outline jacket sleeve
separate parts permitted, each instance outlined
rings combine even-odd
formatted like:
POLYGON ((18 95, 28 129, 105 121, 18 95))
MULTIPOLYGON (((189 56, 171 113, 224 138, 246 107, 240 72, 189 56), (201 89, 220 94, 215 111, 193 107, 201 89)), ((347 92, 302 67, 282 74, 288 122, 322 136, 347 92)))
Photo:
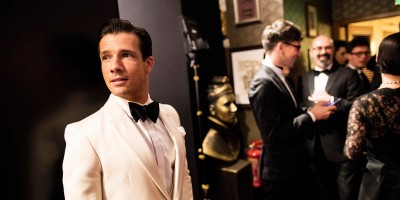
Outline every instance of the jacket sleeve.
POLYGON ((100 161, 89 140, 88 139, 75 124, 71 124, 66 127, 65 134, 66 146, 63 163, 63 182, 65 198, 66 200, 89 199, 97 200, 98 199, 102 199, 101 172, 101 166, 100 161))

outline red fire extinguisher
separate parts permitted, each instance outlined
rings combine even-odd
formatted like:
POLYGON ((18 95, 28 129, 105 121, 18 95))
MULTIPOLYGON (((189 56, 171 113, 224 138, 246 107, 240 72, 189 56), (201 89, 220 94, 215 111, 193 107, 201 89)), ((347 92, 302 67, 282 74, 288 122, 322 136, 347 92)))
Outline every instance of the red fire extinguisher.
POLYGON ((259 170, 260 163, 260 159, 262 148, 262 140, 260 139, 261 140, 256 140, 252 142, 249 146, 249 150, 247 152, 247 157, 250 162, 251 162, 253 179, 253 187, 257 188, 261 186, 261 180, 259 170))

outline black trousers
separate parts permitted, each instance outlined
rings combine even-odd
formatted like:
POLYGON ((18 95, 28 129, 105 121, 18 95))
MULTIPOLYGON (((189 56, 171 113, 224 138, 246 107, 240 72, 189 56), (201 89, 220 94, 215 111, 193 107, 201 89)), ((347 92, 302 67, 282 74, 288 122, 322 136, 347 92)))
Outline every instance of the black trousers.
POLYGON ((314 178, 310 171, 309 173, 303 174, 304 176, 300 178, 294 178, 290 180, 269 180, 263 179, 263 198, 261 199, 268 200, 317 200, 316 186, 314 178))

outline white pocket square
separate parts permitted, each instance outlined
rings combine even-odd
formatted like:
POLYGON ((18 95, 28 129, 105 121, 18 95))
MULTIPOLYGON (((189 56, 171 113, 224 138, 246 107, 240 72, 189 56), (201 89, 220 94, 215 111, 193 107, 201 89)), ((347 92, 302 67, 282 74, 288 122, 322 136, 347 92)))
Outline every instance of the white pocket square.
POLYGON ((184 138, 186 134, 185 129, 183 126, 179 126, 181 127, 178 127, 178 130, 181 134, 183 138, 184 138))

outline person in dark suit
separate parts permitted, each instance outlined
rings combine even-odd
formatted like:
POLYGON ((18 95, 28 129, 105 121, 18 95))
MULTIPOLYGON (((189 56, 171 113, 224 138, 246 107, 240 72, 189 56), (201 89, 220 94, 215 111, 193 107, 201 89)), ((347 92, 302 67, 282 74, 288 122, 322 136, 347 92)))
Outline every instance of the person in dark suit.
POLYGON ((381 82, 381 77, 379 69, 376 64, 375 57, 373 58, 371 57, 370 44, 369 40, 364 37, 354 37, 349 43, 347 47, 347 57, 349 61, 346 67, 355 70, 359 74, 359 78, 362 82, 362 94, 369 92, 378 88, 381 82))
POLYGON ((313 130, 307 136, 306 143, 312 157, 313 167, 319 190, 320 195, 322 199, 354 199, 353 194, 358 195, 358 190, 360 177, 355 178, 355 185, 351 185, 353 175, 351 175, 353 167, 352 163, 344 156, 343 149, 346 133, 346 129, 348 113, 353 101, 360 93, 360 83, 356 71, 333 64, 333 58, 334 48, 332 39, 325 35, 321 35, 313 39, 311 53, 314 65, 314 69, 304 73, 298 79, 298 88, 299 106, 304 107, 308 107, 312 106, 317 102, 324 101, 335 102, 339 99, 341 100, 336 104, 337 108, 336 112, 327 119, 316 123, 313 130))
POLYGON ((278 19, 270 25, 266 26, 262 34, 262 44, 266 52, 265 58, 252 80, 249 89, 249 99, 256 122, 260 130, 263 142, 261 161, 261 169, 263 190, 263 197, 265 200, 280 199, 312 199, 311 182, 311 171, 307 151, 304 145, 305 132, 313 126, 314 121, 327 119, 335 110, 337 106, 327 106, 326 102, 322 101, 314 105, 307 111, 300 110, 297 104, 292 87, 286 81, 282 72, 283 66, 293 68, 295 60, 300 56, 300 43, 303 37, 301 32, 297 25, 287 20, 278 19))

